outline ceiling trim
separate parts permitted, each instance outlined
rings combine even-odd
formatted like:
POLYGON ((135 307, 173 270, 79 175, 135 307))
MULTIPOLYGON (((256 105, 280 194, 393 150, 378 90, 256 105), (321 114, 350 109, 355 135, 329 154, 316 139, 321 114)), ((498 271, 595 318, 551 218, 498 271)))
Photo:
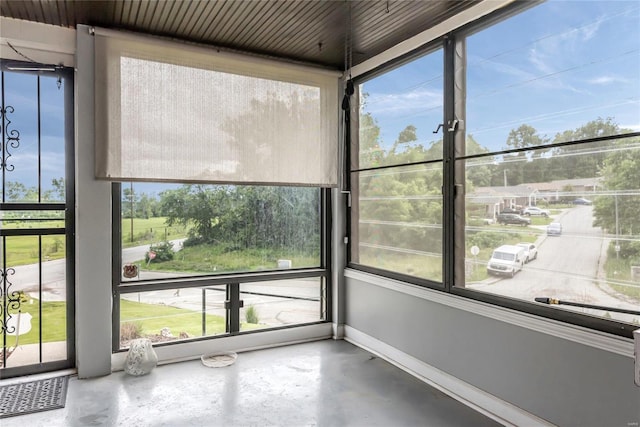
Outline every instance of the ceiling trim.
POLYGON ((76 30, 52 25, 4 17, 0 17, 0 57, 4 59, 26 61, 26 59, 18 54, 8 45, 9 43, 21 53, 36 62, 42 64, 52 64, 73 67, 75 63, 76 41, 76 30))

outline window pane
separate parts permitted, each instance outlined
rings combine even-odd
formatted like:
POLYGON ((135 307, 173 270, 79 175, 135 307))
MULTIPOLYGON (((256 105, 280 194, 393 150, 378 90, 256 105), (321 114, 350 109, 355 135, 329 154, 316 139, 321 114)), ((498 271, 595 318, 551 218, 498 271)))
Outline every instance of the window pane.
POLYGON ((5 278, 1 284, 7 287, 2 299, 7 308, 7 322, 6 345, 8 357, 6 367, 13 367, 67 359, 67 327, 65 251, 65 242, 64 235, 58 236, 13 236, 3 237, 0 242, 0 255, 4 255, 6 262, 5 278))
POLYGON ((4 106, 6 110, 6 126, 4 138, 5 146, 4 152, 6 164, 4 172, 4 181, 0 182, 5 202, 12 203, 39 202, 65 202, 65 140, 64 81, 58 89, 57 77, 39 76, 19 73, 3 72, 4 82, 4 106))
POLYGON ((443 152, 442 133, 439 126, 443 120, 443 50, 439 49, 358 85, 360 111, 358 121, 358 136, 352 158, 351 188, 354 195, 351 210, 351 262, 361 265, 436 281, 442 281, 442 188, 443 152))
POLYGON ((158 278, 316 267, 321 265, 320 190, 316 188, 196 185, 133 184, 122 184, 122 259, 124 280, 158 278))
POLYGON ((464 279, 456 277, 457 286, 532 302, 537 298, 553 298, 562 302, 557 307, 630 323, 640 322, 640 316, 613 312, 605 307, 639 310, 640 278, 635 272, 640 262, 638 209, 640 205, 640 139, 632 137, 562 146, 555 144, 628 134, 640 129, 640 7, 630 2, 581 2, 549 1, 468 37, 466 153, 488 155, 456 162, 456 167, 466 170, 465 210, 466 214, 464 279), (513 148, 531 148, 519 153, 490 155, 494 152, 513 148), (604 309, 588 309, 563 303, 597 305, 604 309), (535 149, 545 143, 553 148, 535 149))
POLYGON ((203 288, 186 288, 122 294, 120 301, 120 347, 126 349, 135 338, 148 338, 153 342, 165 342, 212 335, 224 334, 226 330, 226 312, 224 302, 226 298, 226 285, 203 288))
POLYGON ((240 284, 240 296, 244 303, 244 307, 240 311, 240 327, 241 331, 307 323, 320 321, 326 319, 323 301, 322 278, 306 278, 254 283, 248 283, 240 284))
MULTIPOLYGON (((635 310, 639 310, 640 290, 640 138, 625 138, 612 141, 554 148, 549 154, 533 150, 509 161, 507 167, 478 159, 466 163, 467 180, 471 183, 466 194, 465 267, 466 288, 533 302, 535 298, 553 298, 568 302, 635 310), (509 183, 513 173, 523 173, 526 181, 518 185, 509 183), (499 182, 506 178, 506 185, 487 186, 486 182, 499 182)), ((594 310, 565 305, 557 307, 630 323, 640 323, 640 315, 623 314, 604 309, 594 310)))
POLYGON ((586 2, 549 1, 468 37, 467 42, 467 132, 482 146, 492 151, 567 141, 640 130, 640 80, 637 73, 640 68, 640 11, 637 2, 590 1, 586 2))
POLYGON ((357 180, 359 190, 357 202, 352 209, 352 214, 358 218, 357 227, 357 234, 352 233, 352 261, 363 265, 401 273, 436 281, 442 281, 442 163, 429 165, 411 166, 356 173, 352 174, 352 180, 357 180))
POLYGON ((442 159, 441 133, 437 134, 433 132, 442 121, 443 98, 442 49, 432 53, 358 85, 360 97, 359 132, 359 150, 355 158, 359 162, 355 169, 402 164, 427 160, 442 159))

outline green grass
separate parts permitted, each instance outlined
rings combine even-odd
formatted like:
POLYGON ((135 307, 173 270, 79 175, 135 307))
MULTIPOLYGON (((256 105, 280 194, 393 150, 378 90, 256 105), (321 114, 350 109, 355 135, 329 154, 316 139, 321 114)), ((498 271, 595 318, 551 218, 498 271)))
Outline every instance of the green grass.
MULTIPOLYGON (((610 280, 614 282, 632 282, 631 271, 632 262, 627 259, 617 259, 614 252, 610 250, 605 265, 606 276, 608 281, 610 280)), ((640 300, 640 284, 636 283, 632 286, 626 285, 621 285, 609 282, 609 286, 620 293, 636 299, 636 300, 640 300)), ((633 263, 633 265, 637 265, 637 263, 633 263)))
POLYGON ((436 281, 442 281, 442 259, 441 257, 399 253, 394 253, 389 251, 372 248, 362 248, 360 252, 360 264, 395 272, 436 281))
MULTIPOLYGON (((202 313, 198 311, 194 311, 160 304, 150 304, 142 303, 121 299, 120 308, 120 320, 121 324, 128 322, 140 322, 142 335, 153 335, 160 334, 161 329, 165 327, 170 328, 172 334, 177 337, 180 333, 185 332, 191 336, 202 336, 202 313)), ((215 315, 206 314, 206 331, 208 335, 224 333, 226 330, 226 322, 224 317, 215 315)))
POLYGON ((134 218, 132 223, 131 219, 122 219, 121 229, 122 241, 123 247, 128 247, 144 245, 167 240, 172 240, 186 237, 187 231, 185 227, 175 225, 170 227, 166 223, 166 217, 154 217, 148 219, 134 218), (131 228, 133 224, 133 240, 131 237, 131 228))
MULTIPOLYGON (((6 238, 6 249, 7 263, 9 267, 38 263, 41 252, 43 261, 61 259, 66 256, 65 247, 65 235, 50 235, 42 236, 42 251, 39 250, 38 236, 10 236, 6 238)), ((134 238, 131 242, 131 219, 122 219, 122 227, 123 247, 145 245, 160 241, 177 239, 186 237, 187 232, 184 227, 176 226, 168 227, 163 216, 149 219, 141 219, 137 218, 133 220, 133 228, 134 238)), ((13 221, 8 221, 2 224, 2 228, 13 229, 52 228, 64 228, 64 220, 52 220, 39 222, 13 221)))
POLYGON ((319 266, 319 256, 303 255, 292 254, 274 250, 265 249, 228 250, 216 245, 200 245, 191 247, 186 247, 177 252, 173 260, 162 262, 153 262, 144 266, 145 270, 171 271, 201 273, 272 270, 277 268, 277 259, 292 259, 292 268, 315 267, 319 266))
POLYGON ((6 246, 7 266, 12 267, 29 264, 37 263, 41 253, 43 261, 65 258, 65 235, 48 235, 41 237, 42 241, 41 252, 39 249, 39 236, 12 236, 6 237, 6 246))
MULTIPOLYGON (((140 323, 143 335, 151 335, 160 334, 160 330, 165 327, 169 327, 173 335, 178 336, 181 332, 185 332, 192 336, 202 336, 202 315, 199 311, 195 311, 158 304, 147 304, 121 299, 121 324, 128 322, 140 323)), ((51 302, 43 301, 42 306, 42 343, 66 341, 66 302, 51 302)), ((32 329, 27 334, 19 335, 19 345, 36 344, 40 341, 39 332, 40 325, 39 300, 25 296, 20 307, 23 314, 28 313, 32 316, 31 323, 32 329)), ((224 317, 215 315, 206 314, 207 335, 226 333, 226 322, 224 317)), ((255 329, 263 326, 255 324, 242 323, 241 330, 255 329)), ((6 344, 11 348, 15 342, 15 337, 8 335, 6 344)), ((11 310, 12 315, 17 316, 17 310, 11 310)))
MULTIPOLYGON (((51 302, 43 301, 42 304, 42 342, 66 341, 66 302, 51 302)), ((39 311, 40 301, 34 298, 24 297, 20 307, 21 313, 28 313, 32 316, 31 323, 32 329, 26 334, 19 336, 19 345, 34 344, 40 342, 39 331, 40 333, 40 313, 39 311)), ((12 347, 15 341, 15 336, 7 336, 7 345, 12 347)), ((9 310, 13 316, 17 316, 17 310, 9 310)))

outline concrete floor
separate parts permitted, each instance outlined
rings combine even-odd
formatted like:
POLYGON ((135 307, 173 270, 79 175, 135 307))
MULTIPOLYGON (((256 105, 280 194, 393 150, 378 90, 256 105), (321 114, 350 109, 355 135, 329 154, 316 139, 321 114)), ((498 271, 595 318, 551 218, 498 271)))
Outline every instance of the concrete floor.
POLYGON ((344 341, 327 340, 238 354, 235 364, 222 368, 207 368, 198 360, 159 366, 147 376, 132 377, 120 372, 101 378, 82 380, 71 377, 65 408, 4 419, 0 423, 2 427, 27 426, 297 426, 494 426, 498 424, 381 359, 344 341))

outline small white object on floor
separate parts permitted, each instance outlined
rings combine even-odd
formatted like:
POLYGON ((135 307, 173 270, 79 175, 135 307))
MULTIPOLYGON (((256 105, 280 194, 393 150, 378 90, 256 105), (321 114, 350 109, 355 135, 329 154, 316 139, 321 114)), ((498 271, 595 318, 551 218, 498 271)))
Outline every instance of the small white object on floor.
POLYGON ((219 353, 207 355, 204 355, 200 358, 204 366, 211 367, 223 367, 228 366, 233 364, 237 358, 237 354, 234 352, 225 352, 223 353, 219 353))
POLYGON ((125 362, 124 370, 128 375, 139 376, 148 374, 157 364, 158 359, 150 340, 145 338, 142 338, 132 341, 125 362))

